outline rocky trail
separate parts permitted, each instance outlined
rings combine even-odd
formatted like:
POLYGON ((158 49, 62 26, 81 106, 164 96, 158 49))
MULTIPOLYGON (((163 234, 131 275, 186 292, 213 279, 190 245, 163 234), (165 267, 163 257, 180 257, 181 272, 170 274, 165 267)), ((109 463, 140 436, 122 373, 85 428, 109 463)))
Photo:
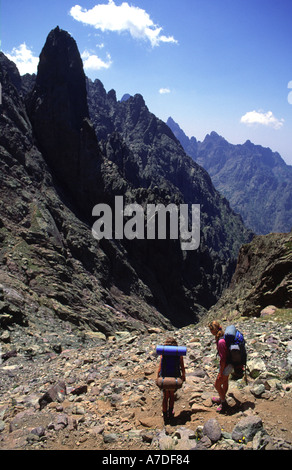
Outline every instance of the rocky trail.
POLYGON ((187 379, 181 390, 176 392, 175 417, 168 425, 163 422, 161 393, 154 382, 160 358, 156 354, 156 345, 161 344, 169 333, 157 328, 149 328, 147 333, 119 332, 114 336, 98 340, 99 344, 86 348, 65 349, 58 353, 50 352, 29 357, 23 354, 4 354, 0 370, 0 450, 171 450, 176 451, 196 449, 251 449, 256 450, 263 449, 292 450, 292 326, 289 322, 283 325, 272 320, 246 319, 236 324, 246 337, 248 356, 248 384, 243 379, 230 381, 228 400, 229 408, 226 414, 218 414, 210 398, 216 394, 213 385, 218 367, 214 339, 205 325, 188 326, 170 333, 176 337, 179 344, 188 346, 185 361, 187 379))

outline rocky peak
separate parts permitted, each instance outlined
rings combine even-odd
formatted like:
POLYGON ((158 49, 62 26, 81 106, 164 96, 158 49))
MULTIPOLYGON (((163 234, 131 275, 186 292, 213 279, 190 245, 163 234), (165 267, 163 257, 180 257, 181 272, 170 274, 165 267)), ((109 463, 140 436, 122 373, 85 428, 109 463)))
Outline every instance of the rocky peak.
POLYGON ((114 103, 118 102, 117 101, 115 89, 114 91, 113 89, 109 91, 108 94, 108 99, 114 103))
POLYGON ((180 127, 173 119, 172 117, 169 117, 167 121, 168 126, 172 131, 174 135, 178 140, 186 151, 189 147, 190 146, 192 147, 192 151, 189 151, 186 153, 191 154, 193 151, 195 154, 195 150, 197 146, 197 141, 193 136, 191 140, 188 137, 180 127))
POLYGON ((206 135, 204 140, 202 143, 202 147, 206 146, 210 147, 211 146, 217 145, 224 146, 228 146, 228 143, 224 138, 214 131, 210 132, 212 133, 206 135))
POLYGON ((120 101, 123 102, 123 101, 127 101, 131 96, 131 95, 127 93, 123 95, 120 101))
MULTIPOLYGON (((53 105, 57 106, 57 96, 63 103, 58 104, 60 109, 62 104, 66 104, 65 110, 66 116, 63 112, 59 120, 66 118, 70 123, 73 129, 80 130, 84 117, 89 117, 86 95, 86 81, 81 58, 75 41, 68 32, 64 31, 58 27, 50 32, 41 53, 36 82, 36 91, 42 94, 48 104, 51 100, 53 105)), ((44 102, 43 106, 47 105, 44 102)))
POLYGON ((17 68, 15 64, 11 61, 0 51, 0 66, 2 71, 1 73, 2 77, 1 75, 2 84, 4 80, 7 81, 9 80, 12 85, 18 90, 21 88, 21 78, 17 68))
POLYGON ((61 186, 66 188, 84 211, 84 182, 87 176, 90 180, 97 173, 98 159, 98 148, 95 134, 90 124, 87 100, 86 79, 81 58, 75 40, 66 32, 57 27, 49 33, 41 54, 35 86, 28 100, 28 109, 38 144, 61 186))
POLYGON ((1 144, 6 147, 7 150, 16 154, 18 160, 23 160, 23 148, 28 148, 32 139, 32 131, 31 127, 24 104, 19 92, 21 88, 21 79, 16 65, 11 61, 0 51, 0 82, 2 86, 2 104, 0 107, 1 144), (23 132, 26 137, 25 141, 20 142, 20 137, 23 132))

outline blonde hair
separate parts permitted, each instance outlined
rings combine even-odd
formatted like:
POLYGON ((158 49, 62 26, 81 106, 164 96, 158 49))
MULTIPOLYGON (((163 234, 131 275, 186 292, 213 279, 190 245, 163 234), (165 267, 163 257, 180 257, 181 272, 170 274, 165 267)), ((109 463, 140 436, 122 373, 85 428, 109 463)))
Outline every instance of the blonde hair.
POLYGON ((224 335, 224 331, 219 322, 215 320, 208 324, 209 329, 214 332, 215 330, 215 337, 217 343, 221 337, 222 338, 224 335))

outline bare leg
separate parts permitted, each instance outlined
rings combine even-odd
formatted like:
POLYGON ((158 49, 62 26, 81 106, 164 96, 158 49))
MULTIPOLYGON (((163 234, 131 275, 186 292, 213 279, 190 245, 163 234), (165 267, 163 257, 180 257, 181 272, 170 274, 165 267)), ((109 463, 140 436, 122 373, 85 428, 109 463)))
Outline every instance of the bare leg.
POLYGON ((168 391, 165 390, 163 393, 163 402, 162 404, 163 412, 166 413, 168 408, 168 403, 169 395, 168 391))
POLYGON ((223 401, 224 403, 228 387, 228 376, 218 376, 215 382, 214 386, 218 393, 222 403, 223 401))

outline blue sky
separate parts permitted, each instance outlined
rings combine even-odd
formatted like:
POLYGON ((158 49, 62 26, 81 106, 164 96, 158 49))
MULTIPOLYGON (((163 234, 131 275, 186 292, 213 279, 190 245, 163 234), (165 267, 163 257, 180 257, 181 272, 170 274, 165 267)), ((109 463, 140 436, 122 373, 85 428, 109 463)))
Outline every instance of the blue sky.
POLYGON ((0 28, 1 50, 17 63, 21 72, 36 70, 39 55, 49 32, 58 25, 69 32, 76 41, 83 59, 86 75, 92 79, 99 78, 107 91, 114 89, 119 100, 125 93, 141 93, 150 111, 165 121, 170 115, 178 123, 188 136, 194 136, 200 141, 213 130, 232 143, 244 143, 247 139, 279 152, 288 164, 292 164, 292 0, 59 0, 0 0, 0 28))

